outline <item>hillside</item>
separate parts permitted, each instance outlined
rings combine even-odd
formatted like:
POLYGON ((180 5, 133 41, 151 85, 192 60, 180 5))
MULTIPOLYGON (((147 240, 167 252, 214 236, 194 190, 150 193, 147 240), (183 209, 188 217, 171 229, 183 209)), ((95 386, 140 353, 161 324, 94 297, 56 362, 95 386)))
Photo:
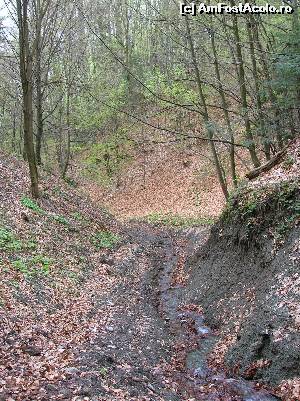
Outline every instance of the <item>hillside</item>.
POLYGON ((287 153, 279 165, 247 185, 234 195, 219 221, 212 229, 211 235, 206 244, 193 255, 187 268, 190 279, 183 298, 185 302, 201 304, 204 309, 209 324, 216 329, 218 336, 215 342, 210 345, 210 362, 224 364, 247 379, 263 380, 277 386, 284 395, 282 399, 300 399, 299 384, 300 366, 299 360, 300 298, 300 283, 299 279, 300 257, 300 232, 299 228, 300 216, 300 198, 299 165, 300 161, 299 140, 290 146, 287 153))
POLYGON ((124 219, 142 217, 159 213, 163 215, 170 213, 188 217, 194 217, 213 218, 218 216, 226 203, 214 172, 214 167, 210 160, 208 147, 202 144, 202 153, 196 145, 188 147, 184 145, 180 148, 171 144, 166 145, 146 146, 145 153, 139 151, 134 153, 132 162, 119 174, 117 184, 107 188, 86 180, 82 184, 93 200, 105 205, 119 218, 124 219), (215 200, 211 205, 208 201, 211 197, 215 200))

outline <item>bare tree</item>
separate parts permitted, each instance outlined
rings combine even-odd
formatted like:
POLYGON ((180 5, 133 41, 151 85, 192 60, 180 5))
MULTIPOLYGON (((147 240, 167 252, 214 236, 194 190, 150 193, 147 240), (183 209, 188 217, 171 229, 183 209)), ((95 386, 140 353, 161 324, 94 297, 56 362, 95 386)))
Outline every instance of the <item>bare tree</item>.
POLYGON ((24 130, 24 147, 29 167, 31 183, 31 193, 34 198, 39 198, 38 178, 38 174, 35 156, 33 133, 33 87, 32 83, 33 69, 32 51, 30 47, 29 36, 28 14, 29 4, 29 0, 17 0, 18 29, 19 33, 19 41, 20 75, 22 84, 23 98, 24 130))

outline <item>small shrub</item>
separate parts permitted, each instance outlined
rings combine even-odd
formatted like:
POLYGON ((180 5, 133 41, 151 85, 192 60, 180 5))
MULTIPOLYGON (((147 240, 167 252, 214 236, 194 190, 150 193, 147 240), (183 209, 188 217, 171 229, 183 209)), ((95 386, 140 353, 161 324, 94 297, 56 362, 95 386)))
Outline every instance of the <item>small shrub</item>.
POLYGON ((15 237, 13 233, 5 228, 0 228, 0 249, 6 250, 11 249, 17 251, 22 249, 22 245, 21 241, 17 240, 15 237))
POLYGON ((100 231, 93 236, 91 240, 92 244, 98 248, 105 248, 110 249, 114 248, 114 246, 120 242, 121 238, 117 235, 108 231, 100 231))
POLYGON ((31 199, 27 197, 23 197, 21 200, 21 204, 26 207, 38 213, 44 214, 44 212, 42 208, 35 202, 31 199))
POLYGON ((108 374, 108 368, 104 367, 101 367, 99 370, 99 372, 102 377, 106 377, 108 374))

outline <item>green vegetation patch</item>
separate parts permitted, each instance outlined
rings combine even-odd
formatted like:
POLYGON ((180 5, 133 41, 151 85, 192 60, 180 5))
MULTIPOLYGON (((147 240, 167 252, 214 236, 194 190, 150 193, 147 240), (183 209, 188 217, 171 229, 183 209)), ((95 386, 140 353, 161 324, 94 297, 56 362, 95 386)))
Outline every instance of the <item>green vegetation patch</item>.
POLYGON ((213 218, 195 217, 186 217, 170 213, 166 214, 156 212, 150 214, 140 220, 145 221, 150 224, 154 224, 178 228, 187 228, 213 224, 214 222, 213 218))
POLYGON ((13 232, 8 229, 4 227, 0 227, 0 250, 17 252, 19 251, 32 250, 36 249, 36 242, 32 240, 28 241, 23 241, 17 238, 13 232))
POLYGON ((21 200, 21 204, 26 207, 37 213, 43 214, 45 213, 43 209, 35 202, 31 199, 27 197, 24 196, 21 200))
POLYGON ((104 248, 108 249, 112 249, 121 241, 121 237, 116 234, 113 233, 108 231, 99 231, 92 237, 91 241, 94 246, 99 249, 104 248))
POLYGON ((53 262, 51 259, 42 255, 37 255, 32 257, 26 258, 21 258, 14 261, 12 263, 13 268, 22 273, 23 273, 26 278, 36 277, 41 276, 47 276, 50 272, 50 267, 53 262))
POLYGON ((132 154, 134 147, 134 142, 130 139, 126 129, 124 128, 116 131, 111 135, 106 137, 103 141, 89 146, 85 149, 89 151, 84 153, 83 154, 83 171, 84 175, 104 185, 110 186, 118 174, 132 159, 132 154))
POLYGON ((54 215, 53 214, 52 219, 55 221, 66 226, 69 226, 69 221, 64 217, 60 215, 54 215))

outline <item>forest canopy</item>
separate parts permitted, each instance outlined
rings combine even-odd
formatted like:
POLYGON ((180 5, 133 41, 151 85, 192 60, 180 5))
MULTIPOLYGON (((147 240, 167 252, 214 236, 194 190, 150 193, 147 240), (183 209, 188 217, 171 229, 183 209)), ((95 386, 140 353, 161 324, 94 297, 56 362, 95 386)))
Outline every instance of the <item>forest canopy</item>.
MULTIPOLYGON (((183 7, 192 7, 198 4, 171 0, 121 0, 105 1, 75 0, 4 0, 1 4, 0 25, 0 125, 1 147, 28 160, 34 198, 38 196, 38 168, 49 161, 56 160, 62 177, 66 177, 73 154, 83 145, 93 145, 94 162, 102 163, 111 175, 126 159, 128 146, 142 147, 146 143, 193 141, 194 146, 209 145, 217 176, 226 199, 232 186, 236 186, 241 175, 239 169, 241 158, 248 169, 259 167, 284 148, 288 141, 297 135, 299 125, 300 73, 299 17, 297 0, 272 2, 272 7, 293 7, 293 13, 276 14, 256 13, 233 14, 219 13, 182 13, 183 7), (148 132, 147 137, 133 138, 129 135, 133 128, 139 132, 148 132)), ((256 6, 265 6, 265 1, 255 1, 256 6)), ((229 0, 228 6, 234 7, 239 3, 229 0)))

